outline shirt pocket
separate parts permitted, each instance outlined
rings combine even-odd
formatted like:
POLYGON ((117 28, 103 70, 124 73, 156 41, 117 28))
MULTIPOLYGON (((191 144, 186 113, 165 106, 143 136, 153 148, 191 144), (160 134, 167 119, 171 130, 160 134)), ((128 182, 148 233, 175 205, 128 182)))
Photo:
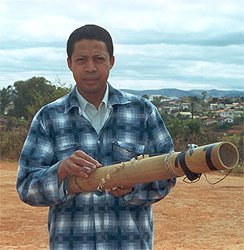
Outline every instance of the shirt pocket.
POLYGON ((58 161, 63 160, 72 155, 76 150, 80 149, 80 147, 75 144, 68 144, 66 145, 59 145, 55 147, 56 160, 58 161))
POLYGON ((112 145, 113 159, 114 163, 125 161, 129 161, 131 159, 143 154, 145 149, 145 145, 140 144, 136 144, 120 141, 113 141, 112 145))

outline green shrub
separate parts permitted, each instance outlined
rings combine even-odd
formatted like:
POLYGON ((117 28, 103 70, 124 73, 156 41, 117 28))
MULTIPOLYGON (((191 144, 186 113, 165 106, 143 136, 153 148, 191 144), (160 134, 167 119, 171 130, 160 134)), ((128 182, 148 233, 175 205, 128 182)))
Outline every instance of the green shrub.
POLYGON ((6 117, 1 117, 0 145, 1 151, 0 150, 1 155, 1 159, 15 160, 19 158, 19 155, 23 146, 26 136, 28 132, 28 123, 26 120, 15 118, 17 117, 9 116, 4 116, 6 117))

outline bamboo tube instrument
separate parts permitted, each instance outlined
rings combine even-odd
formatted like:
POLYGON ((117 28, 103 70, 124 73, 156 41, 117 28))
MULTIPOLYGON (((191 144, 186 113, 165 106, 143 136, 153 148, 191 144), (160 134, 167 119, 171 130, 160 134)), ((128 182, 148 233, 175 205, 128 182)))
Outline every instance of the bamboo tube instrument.
POLYGON ((201 173, 221 170, 232 169, 239 163, 239 154, 235 145, 229 142, 217 142, 219 143, 210 144, 202 146, 182 152, 174 152, 150 157, 142 156, 138 156, 137 159, 134 158, 129 161, 99 168, 95 171, 86 179, 75 176, 68 176, 68 193, 90 192, 116 189, 116 187, 125 186, 133 186, 142 183, 147 183, 158 180, 169 179, 175 177, 180 177, 186 175, 189 180, 195 180, 201 173))

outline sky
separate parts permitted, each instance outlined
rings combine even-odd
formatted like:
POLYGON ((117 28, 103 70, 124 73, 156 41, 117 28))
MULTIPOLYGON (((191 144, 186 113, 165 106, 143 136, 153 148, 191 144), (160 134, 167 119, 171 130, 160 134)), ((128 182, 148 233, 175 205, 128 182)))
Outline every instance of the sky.
POLYGON ((114 87, 122 89, 151 89, 174 88, 187 90, 194 89, 201 89, 244 90, 244 0, 132 0, 57 0, 0 0, 0 89, 20 80, 26 80, 34 76, 42 76, 53 83, 59 84, 74 85, 73 77, 67 66, 66 59, 66 41, 74 29, 86 24, 97 24, 108 30, 113 38, 115 53, 115 64, 110 73, 109 81, 114 87))

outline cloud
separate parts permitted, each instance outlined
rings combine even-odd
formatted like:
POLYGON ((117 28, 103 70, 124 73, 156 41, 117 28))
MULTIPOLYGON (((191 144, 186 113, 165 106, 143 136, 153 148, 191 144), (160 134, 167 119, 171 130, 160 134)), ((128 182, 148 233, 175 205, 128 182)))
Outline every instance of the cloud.
POLYGON ((225 46, 239 44, 244 44, 244 32, 217 33, 219 34, 213 33, 200 32, 196 33, 166 33, 163 31, 157 31, 149 30, 145 32, 140 32, 128 30, 124 32, 128 35, 125 37, 122 35, 125 34, 117 35, 117 39, 119 43, 126 44, 174 44, 178 45, 183 44, 209 46, 225 46))
POLYGON ((59 77, 61 81, 74 82, 66 64, 66 41, 71 32, 78 27, 87 23, 96 23, 109 30, 113 38, 115 45, 116 64, 111 73, 111 79, 117 87, 144 88, 148 87, 159 88, 171 86, 187 89, 200 86, 210 88, 214 86, 224 89, 243 89, 244 75, 243 57, 244 51, 244 25, 243 21, 244 11, 244 2, 240 0, 213 0, 196 1, 190 0, 152 1, 140 0, 122 1, 104 0, 84 1, 30 0, 32 1, 2 0, 0 4, 0 54, 1 58, 0 73, 0 88, 15 81, 27 79, 33 76, 43 76, 52 81, 59 77))

